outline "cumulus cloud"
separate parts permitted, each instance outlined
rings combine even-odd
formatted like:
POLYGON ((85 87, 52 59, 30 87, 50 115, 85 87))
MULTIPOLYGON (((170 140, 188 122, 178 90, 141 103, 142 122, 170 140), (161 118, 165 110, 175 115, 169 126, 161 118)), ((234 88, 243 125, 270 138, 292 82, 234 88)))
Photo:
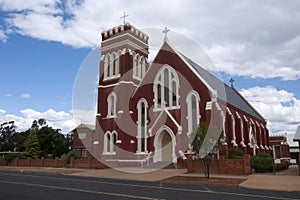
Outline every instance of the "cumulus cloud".
POLYGON ((13 95, 11 93, 7 93, 3 95, 6 97, 9 97, 13 95))
POLYGON ((283 90, 277 90, 276 88, 269 86, 265 87, 255 87, 247 89, 243 89, 239 92, 268 120, 269 127, 272 134, 282 134, 286 132, 294 134, 297 128, 298 124, 300 124, 300 99, 295 98, 294 94, 283 90))
POLYGON ((14 121, 18 131, 23 131, 29 129, 33 121, 42 118, 46 119, 48 125, 56 129, 61 129, 64 134, 68 133, 69 132, 75 128, 79 123, 78 121, 74 120, 72 114, 62 111, 56 111, 52 109, 50 109, 44 112, 40 112, 32 109, 27 108, 29 109, 24 109, 20 111, 21 115, 15 115, 7 113, 6 114, 6 110, 0 109, 0 122, 10 121, 14 121))
POLYGON ((0 29, 0 41, 1 41, 5 42, 7 39, 7 37, 5 33, 3 33, 5 32, 0 29))
POLYGON ((22 98, 27 99, 31 98, 31 95, 28 93, 23 93, 21 96, 22 98))
MULTIPOLYGON (((300 1, 292 1, 284 2, 279 0, 269 1, 250 0, 242 1, 228 1, 224 2, 207 0, 197 1, 178 1, 170 0, 162 1, 156 0, 143 2, 143 6, 133 1, 95 1, 91 0, 81 1, 72 1, 48 0, 36 1, 32 0, 26 1, 20 1, 0 0, 0 10, 9 13, 3 20, 12 33, 16 32, 20 34, 44 40, 56 41, 76 47, 92 47, 99 44, 99 32, 122 23, 120 17, 125 9, 129 14, 128 22, 142 28, 162 28, 167 25, 173 31, 177 31, 193 39, 205 49, 215 62, 218 69, 232 75, 266 78, 279 77, 284 80, 295 80, 300 78, 300 29, 299 24, 300 18, 300 1)), ((1 38, 10 37, 5 35, 1 38)))

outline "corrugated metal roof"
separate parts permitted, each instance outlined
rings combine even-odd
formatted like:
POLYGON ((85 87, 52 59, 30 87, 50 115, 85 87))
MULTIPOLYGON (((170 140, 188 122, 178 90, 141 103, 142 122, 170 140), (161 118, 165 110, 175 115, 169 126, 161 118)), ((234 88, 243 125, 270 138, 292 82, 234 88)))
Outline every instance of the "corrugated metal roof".
POLYGON ((218 98, 236 107, 252 116, 257 118, 263 121, 265 121, 265 120, 243 97, 233 88, 224 83, 216 77, 193 61, 185 56, 185 55, 181 54, 181 55, 185 60, 188 63, 195 69, 198 73, 212 88, 218 92, 218 98))

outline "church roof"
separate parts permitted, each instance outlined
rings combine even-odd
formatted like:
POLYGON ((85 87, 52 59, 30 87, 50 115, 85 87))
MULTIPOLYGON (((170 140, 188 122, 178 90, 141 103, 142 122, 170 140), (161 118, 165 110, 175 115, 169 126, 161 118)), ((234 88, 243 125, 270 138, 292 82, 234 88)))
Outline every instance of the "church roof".
POLYGON ((294 136, 293 141, 296 142, 296 141, 300 142, 300 125, 299 125, 294 136))
POLYGON ((223 101, 228 103, 253 116, 260 120, 265 121, 265 120, 249 103, 237 90, 232 87, 231 87, 224 83, 216 77, 193 61, 184 55, 180 54, 183 59, 192 67, 196 70, 196 71, 207 83, 210 87, 217 91, 218 95, 218 99, 219 98, 223 101))

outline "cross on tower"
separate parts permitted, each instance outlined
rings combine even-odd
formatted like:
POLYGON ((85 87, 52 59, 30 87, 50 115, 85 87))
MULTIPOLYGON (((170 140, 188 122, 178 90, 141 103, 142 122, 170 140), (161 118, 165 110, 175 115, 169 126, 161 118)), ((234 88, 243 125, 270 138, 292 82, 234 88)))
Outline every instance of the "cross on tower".
POLYGON ((229 82, 231 83, 231 87, 233 87, 234 80, 231 78, 229 82))
POLYGON ((167 33, 170 31, 166 26, 165 29, 161 32, 165 34, 164 37, 164 41, 168 41, 167 33))
POLYGON ((129 14, 126 14, 125 10, 123 13, 123 16, 119 17, 122 19, 123 17, 123 24, 125 24, 125 18, 129 16, 129 14))

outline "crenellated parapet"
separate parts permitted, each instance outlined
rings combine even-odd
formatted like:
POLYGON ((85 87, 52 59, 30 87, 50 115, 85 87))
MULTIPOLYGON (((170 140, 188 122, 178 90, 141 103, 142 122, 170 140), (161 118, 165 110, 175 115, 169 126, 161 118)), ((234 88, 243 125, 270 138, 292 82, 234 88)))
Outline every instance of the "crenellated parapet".
POLYGON ((146 43, 148 43, 149 36, 145 33, 138 29, 132 25, 128 23, 126 23, 118 26, 114 27, 102 32, 101 34, 102 38, 102 41, 104 41, 114 36, 116 36, 120 34, 121 33, 125 32, 129 32, 133 35, 138 38, 142 41, 146 43))

